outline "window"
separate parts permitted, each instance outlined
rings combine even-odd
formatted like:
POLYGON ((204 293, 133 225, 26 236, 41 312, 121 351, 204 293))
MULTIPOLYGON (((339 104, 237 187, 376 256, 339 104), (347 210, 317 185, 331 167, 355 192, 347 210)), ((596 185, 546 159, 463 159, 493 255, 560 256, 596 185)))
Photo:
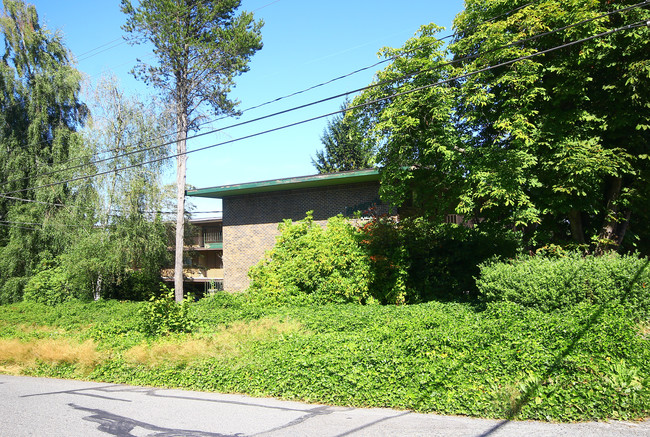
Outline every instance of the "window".
POLYGON ((203 244, 212 243, 220 243, 223 241, 222 228, 215 226, 211 226, 209 227, 205 227, 202 229, 203 235, 203 244))

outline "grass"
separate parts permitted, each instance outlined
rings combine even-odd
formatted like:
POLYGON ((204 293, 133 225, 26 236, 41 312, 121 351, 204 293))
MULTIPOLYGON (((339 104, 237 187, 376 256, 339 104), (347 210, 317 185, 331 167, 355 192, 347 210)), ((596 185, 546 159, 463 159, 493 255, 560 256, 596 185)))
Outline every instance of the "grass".
POLYGON ((95 343, 91 340, 80 342, 72 340, 51 338, 49 339, 34 339, 27 341, 22 341, 18 339, 0 339, 0 363, 8 365, 12 373, 17 373, 32 368, 43 362, 49 365, 56 365, 64 363, 78 365, 82 371, 96 366, 101 360, 100 354, 97 350, 95 343))
POLYGON ((295 322, 280 321, 270 318, 263 318, 258 320, 244 321, 238 321, 230 325, 225 325, 218 327, 216 332, 198 335, 179 335, 171 337, 164 337, 151 341, 145 341, 125 351, 124 356, 128 362, 146 365, 153 368, 165 364, 189 364, 208 359, 222 360, 232 360, 240 357, 256 342, 277 340, 300 329, 300 324, 295 322))
POLYGON ((585 305, 546 313, 509 303, 495 303, 480 308, 469 304, 432 302, 413 306, 341 305, 269 307, 247 302, 244 297, 222 295, 190 305, 196 328, 190 333, 149 336, 139 330, 138 310, 143 304, 123 302, 71 303, 52 308, 31 304, 0 306, 0 371, 31 375, 91 379, 99 381, 249 394, 350 406, 387 407, 419 411, 487 417, 565 421, 645 418, 650 410, 650 341, 647 321, 634 320, 624 307, 585 305))

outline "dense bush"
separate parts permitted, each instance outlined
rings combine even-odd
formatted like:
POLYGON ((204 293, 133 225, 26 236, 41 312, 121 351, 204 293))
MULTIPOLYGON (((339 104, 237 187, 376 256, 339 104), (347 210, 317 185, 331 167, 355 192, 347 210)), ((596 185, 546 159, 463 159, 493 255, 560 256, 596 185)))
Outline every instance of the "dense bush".
POLYGON ((453 224, 437 224, 421 218, 407 218, 397 221, 390 218, 378 218, 365 224, 363 228, 373 264, 374 280, 371 287, 378 295, 390 299, 379 299, 383 301, 397 301, 408 303, 438 299, 466 299, 476 297, 474 278, 479 272, 478 265, 487 259, 496 255, 506 257, 514 256, 520 249, 519 234, 502 228, 485 229, 486 225, 480 224, 471 228, 466 226, 453 224))
POLYGON ((507 261, 490 261, 481 265, 477 286, 484 301, 509 301, 546 311, 570 307, 582 302, 597 304, 617 302, 630 309, 640 318, 650 318, 650 268, 648 259, 630 255, 583 256, 573 251, 552 257, 544 256, 523 256, 507 261))
POLYGON ((174 299, 174 293, 162 285, 163 291, 160 297, 152 296, 140 309, 138 313, 140 322, 138 326, 139 330, 145 334, 151 336, 155 336, 181 332, 191 332, 195 324, 194 320, 189 311, 189 299, 185 299, 181 304, 177 304, 174 299))
POLYGON ((268 252, 263 260, 249 271, 251 296, 255 299, 276 301, 303 300, 318 302, 354 302, 365 303, 372 300, 370 286, 372 272, 367 251, 360 243, 364 235, 347 220, 341 216, 329 219, 325 229, 314 222, 310 211, 305 219, 294 223, 290 220, 285 220, 279 227, 281 233, 273 249, 268 252))
POLYGON ((24 287, 28 280, 28 277, 9 277, 0 287, 0 305, 18 302, 22 300, 23 296, 24 287))
POLYGON ((39 271, 28 280, 24 288, 23 299, 28 302, 37 302, 49 305, 56 305, 72 299, 76 297, 70 287, 68 274, 66 270, 55 262, 43 262, 39 271))

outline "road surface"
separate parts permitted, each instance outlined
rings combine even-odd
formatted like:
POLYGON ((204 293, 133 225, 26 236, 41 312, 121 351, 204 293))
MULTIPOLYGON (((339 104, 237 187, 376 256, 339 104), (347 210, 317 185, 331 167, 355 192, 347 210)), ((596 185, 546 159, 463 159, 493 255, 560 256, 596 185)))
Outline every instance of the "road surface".
POLYGON ((310 404, 244 396, 139 387, 112 384, 0 375, 0 437, 47 436, 85 437, 100 436, 188 436, 192 437, 297 436, 491 436, 650 436, 650 421, 566 424, 489 420, 416 413, 386 409, 364 409, 310 404))

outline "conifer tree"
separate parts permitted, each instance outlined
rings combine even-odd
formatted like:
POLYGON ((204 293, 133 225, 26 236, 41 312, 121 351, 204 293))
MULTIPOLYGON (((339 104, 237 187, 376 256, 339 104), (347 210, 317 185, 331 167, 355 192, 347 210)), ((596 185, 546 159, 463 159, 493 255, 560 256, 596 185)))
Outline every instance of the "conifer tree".
POLYGON ((182 268, 183 254, 186 151, 186 140, 188 132, 199 127, 199 123, 206 107, 211 108, 214 114, 236 114, 236 102, 227 97, 234 84, 235 77, 247 71, 250 58, 262 47, 260 30, 263 22, 254 20, 252 13, 244 12, 237 14, 241 0, 141 0, 136 7, 128 0, 122 0, 122 11, 128 16, 124 29, 131 34, 130 39, 132 43, 146 42, 152 45, 157 64, 151 65, 140 63, 134 71, 135 76, 155 88, 175 105, 177 140, 177 202, 175 268, 175 296, 177 301, 183 300, 183 277, 182 268))

